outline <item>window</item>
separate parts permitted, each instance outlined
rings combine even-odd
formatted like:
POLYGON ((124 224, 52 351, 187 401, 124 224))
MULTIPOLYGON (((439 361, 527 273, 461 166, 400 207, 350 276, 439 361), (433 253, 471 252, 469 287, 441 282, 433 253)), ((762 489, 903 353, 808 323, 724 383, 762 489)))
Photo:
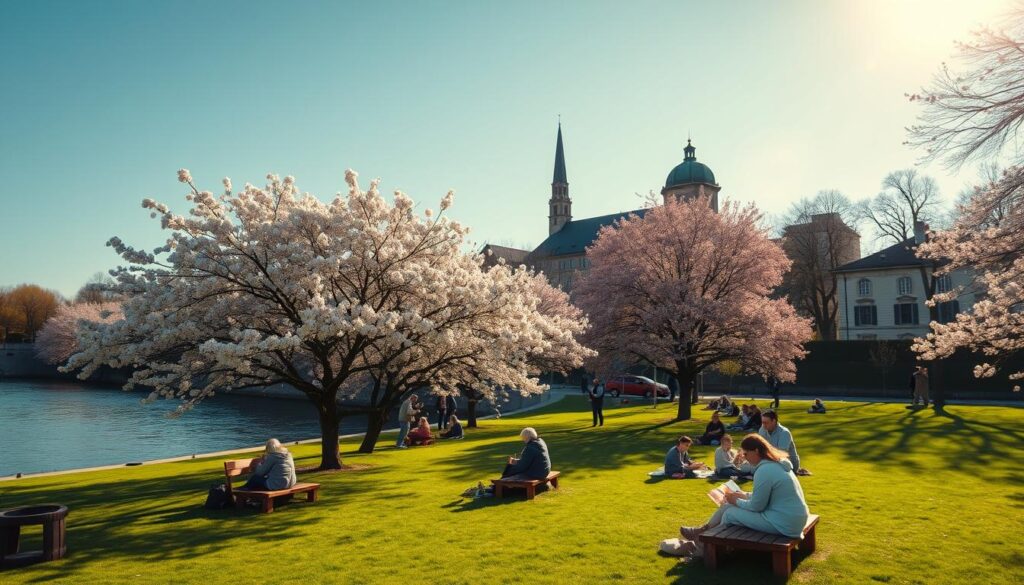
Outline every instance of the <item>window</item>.
POLYGON ((873 334, 860 334, 862 335, 857 335, 857 339, 860 340, 875 340, 877 339, 877 335, 873 334))
POLYGON ((854 307, 855 326, 862 326, 877 325, 877 307, 874 305, 863 305, 854 307))
POLYGON ((949 292, 952 288, 951 278, 949 274, 945 274, 940 276, 935 279, 935 293, 944 293, 949 292))
POLYGON ((937 322, 943 324, 952 322, 956 320, 956 316, 960 311, 959 302, 956 300, 936 304, 937 314, 937 322))
POLYGON ((858 281, 857 286, 859 296, 871 296, 871 283, 870 279, 863 278, 858 281))
POLYGON ((894 325, 915 325, 919 323, 918 318, 918 307, 917 303, 900 303, 894 305, 894 325))
POLYGON ((904 276, 899 278, 897 283, 898 287, 898 293, 901 295, 908 295, 912 293, 912 282, 910 276, 904 276))

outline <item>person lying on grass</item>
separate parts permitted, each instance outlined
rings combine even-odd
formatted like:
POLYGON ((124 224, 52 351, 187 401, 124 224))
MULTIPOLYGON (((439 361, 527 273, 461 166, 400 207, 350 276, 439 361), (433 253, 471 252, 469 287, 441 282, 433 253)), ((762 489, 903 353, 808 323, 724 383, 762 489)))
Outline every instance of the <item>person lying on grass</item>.
POLYGON ((739 452, 733 449, 733 441, 731 436, 727 434, 722 436, 721 441, 721 445, 715 452, 715 475, 720 478, 726 479, 735 478, 740 478, 749 479, 753 474, 753 468, 749 462, 747 462, 742 452, 739 452))
POLYGON ((447 439, 462 439, 464 436, 464 432, 461 423, 455 414, 452 414, 449 418, 449 424, 448 429, 441 433, 440 437, 447 439))
POLYGON ((722 504, 703 526, 681 527, 680 532, 685 540, 680 548, 691 557, 702 557, 703 549, 698 537, 704 532, 721 524, 742 526, 762 532, 800 538, 809 515, 808 509, 801 486, 785 453, 774 448, 760 435, 748 434, 741 443, 741 450, 745 458, 755 468, 752 492, 728 492, 722 504))
POLYGON ((818 413, 822 414, 826 413, 826 408, 821 399, 815 399, 815 400, 811 407, 808 408, 807 413, 818 413))
POLYGON ((260 458, 254 460, 252 474, 241 490, 271 491, 287 489, 295 485, 297 481, 293 458, 289 451, 276 438, 272 438, 267 441, 265 454, 260 458))
POLYGON ((433 435, 427 417, 420 417, 416 428, 410 431, 407 437, 410 445, 421 445, 433 438, 433 435))
POLYGON ((678 438, 676 444, 667 452, 664 465, 664 473, 666 477, 678 479, 692 478, 696 477, 695 470, 708 469, 704 463, 692 461, 687 451, 694 442, 690 437, 683 435, 678 438))

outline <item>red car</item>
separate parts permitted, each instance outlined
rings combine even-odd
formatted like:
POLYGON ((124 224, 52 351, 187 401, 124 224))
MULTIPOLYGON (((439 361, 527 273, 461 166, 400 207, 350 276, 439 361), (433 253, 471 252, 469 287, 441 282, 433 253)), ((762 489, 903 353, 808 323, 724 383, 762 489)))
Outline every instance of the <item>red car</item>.
POLYGON ((668 386, 664 384, 658 383, 648 378, 642 376, 628 375, 619 375, 609 379, 606 384, 606 392, 613 397, 624 395, 642 396, 646 398, 652 398, 656 389, 659 397, 668 398, 670 394, 668 386))

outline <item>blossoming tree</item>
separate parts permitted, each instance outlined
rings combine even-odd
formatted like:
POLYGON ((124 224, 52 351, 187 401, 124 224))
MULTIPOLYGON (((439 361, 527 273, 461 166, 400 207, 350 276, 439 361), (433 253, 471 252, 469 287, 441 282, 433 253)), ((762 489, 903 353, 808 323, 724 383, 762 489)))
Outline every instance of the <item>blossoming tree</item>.
POLYGON ((696 376, 706 369, 730 360, 739 363, 745 372, 776 376, 785 381, 795 380, 795 360, 805 355, 802 345, 813 334, 809 321, 798 316, 785 300, 768 298, 790 265, 781 248, 769 240, 766 229, 759 226, 761 215, 752 205, 742 208, 732 202, 726 203, 719 214, 714 212, 705 198, 687 202, 671 201, 647 211, 643 217, 632 216, 602 230, 587 254, 593 266, 574 291, 574 298, 588 316, 591 327, 583 341, 600 355, 591 365, 594 370, 608 373, 613 364, 645 362, 664 369, 677 379, 681 393, 677 415, 682 421, 691 417, 691 397, 696 376))
POLYGON ((62 364, 79 349, 78 336, 82 322, 97 322, 110 323, 122 318, 120 303, 114 302, 100 303, 80 302, 58 307, 55 314, 47 320, 38 334, 35 343, 37 355, 51 364, 62 364))
MULTIPOLYGON (((918 247, 918 256, 941 263, 937 275, 964 268, 976 275, 969 287, 982 293, 968 313, 957 314, 955 321, 947 324, 931 323, 931 332, 915 341, 913 348, 924 361, 946 357, 961 348, 981 355, 973 373, 978 377, 994 377, 1007 359, 1024 349, 1024 159, 1019 148, 1019 130, 1024 120, 1024 86, 1020 82, 1024 73, 1024 7, 1013 7, 1004 26, 978 29, 967 42, 959 43, 961 72, 944 64, 929 88, 907 97, 923 107, 918 124, 909 129, 909 143, 924 150, 926 159, 941 160, 955 167, 973 160, 992 162, 1005 156, 1013 165, 974 190, 957 212, 952 228, 933 234, 928 242, 918 247)), ((963 291, 959 288, 934 295, 929 301, 933 314, 935 304, 955 299, 963 291)), ((1024 379, 1024 370, 1008 371, 1010 379, 1024 379)))
MULTIPOLYGON (((126 388, 141 385, 153 388, 149 398, 180 398, 182 412, 217 392, 243 387, 285 383, 302 393, 315 405, 322 433, 321 468, 341 468, 337 431, 342 417, 355 413, 373 415, 421 383, 452 391, 457 381, 471 383, 486 393, 504 385, 535 393, 542 388, 531 377, 530 355, 558 341, 550 338, 550 323, 533 309, 539 301, 529 292, 526 273, 483 271, 478 260, 460 251, 468 229, 447 217, 415 214, 412 199, 397 191, 392 205, 379 193, 376 180, 363 192, 353 171, 345 173, 349 191, 327 204, 307 193, 300 194, 293 179, 270 175, 264 189, 247 184, 237 195, 226 178, 223 196, 197 189, 188 170, 180 170, 178 179, 190 187, 191 210, 187 216, 174 215, 166 205, 147 199, 143 203, 171 234, 165 245, 150 252, 131 248, 115 237, 109 243, 130 266, 116 270, 118 292, 125 294, 124 320, 87 325, 79 338, 81 350, 66 365, 86 376, 101 365, 135 368, 126 388), (383 404, 375 398, 368 406, 339 406, 339 399, 356 397, 366 379, 405 384, 383 404), (477 352, 472 358, 488 368, 469 381, 445 361, 465 346, 477 352)), ((451 205, 451 192, 440 202, 442 211, 451 205)))

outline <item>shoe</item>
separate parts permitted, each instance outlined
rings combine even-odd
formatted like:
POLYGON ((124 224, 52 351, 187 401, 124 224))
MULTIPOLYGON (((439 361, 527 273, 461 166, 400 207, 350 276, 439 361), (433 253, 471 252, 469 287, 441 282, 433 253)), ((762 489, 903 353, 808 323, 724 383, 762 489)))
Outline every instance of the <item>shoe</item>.
POLYGON ((697 527, 681 527, 680 532, 683 537, 690 541, 695 541, 703 532, 707 530, 707 524, 697 527))
POLYGON ((695 542, 688 540, 682 540, 677 550, 680 556, 686 556, 693 557, 699 553, 699 548, 695 542))
POLYGON ((404 444, 399 444, 401 445, 396 445, 396 448, 401 449, 407 449, 408 447, 408 446, 404 444))

